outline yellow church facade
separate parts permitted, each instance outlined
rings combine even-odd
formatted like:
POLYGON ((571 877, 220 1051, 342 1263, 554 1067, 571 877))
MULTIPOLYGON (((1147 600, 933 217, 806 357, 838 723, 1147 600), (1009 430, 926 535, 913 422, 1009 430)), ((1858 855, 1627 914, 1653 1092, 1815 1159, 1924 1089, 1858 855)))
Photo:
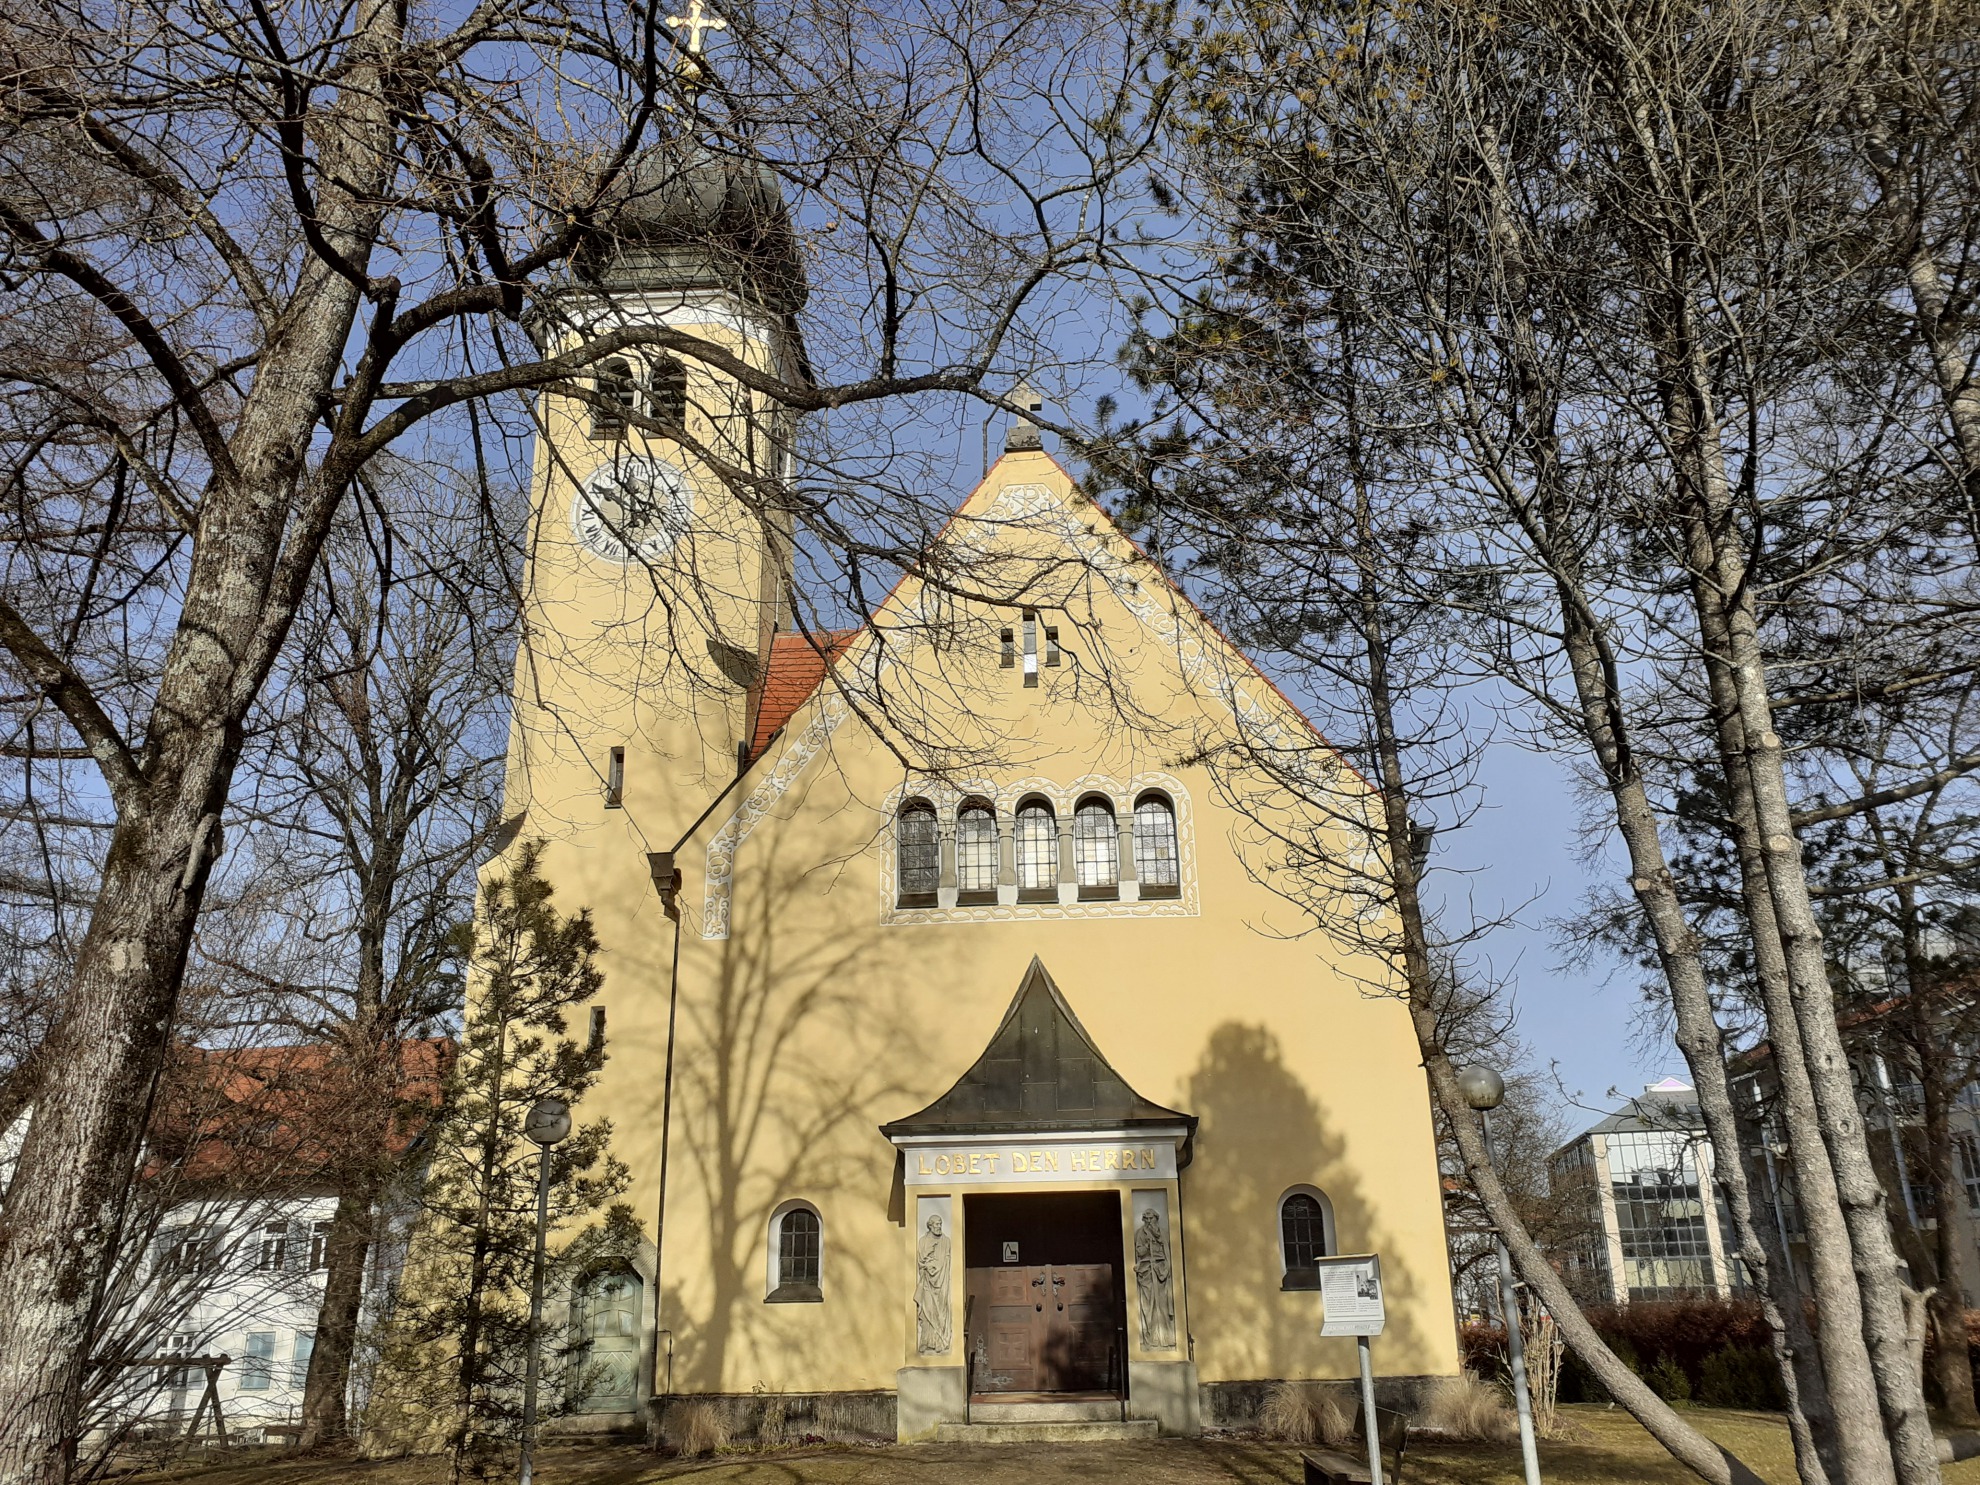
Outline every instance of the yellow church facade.
MULTIPOLYGON (((1388 1323, 1373 1352, 1384 1379, 1443 1377, 1458 1367, 1431 1112, 1407 1018, 1379 964, 1287 901, 1237 759, 1261 745, 1320 760, 1343 860, 1370 849, 1352 828, 1367 789, 1021 426, 931 550, 928 579, 907 579, 856 629, 805 633, 792 617, 793 526, 763 494, 788 469, 789 417, 700 361, 632 352, 601 371, 598 398, 544 403, 508 789, 564 911, 588 908, 600 939, 607 1066, 575 1116, 609 1119, 647 1241, 576 1283, 561 1322, 573 1410, 594 1422, 647 1419, 673 1400, 787 1398, 917 1440, 1007 1420, 1188 1434, 1254 1410, 1263 1381, 1354 1376, 1355 1342, 1323 1336, 1316 1260, 1331 1253, 1380 1253, 1388 1323)), ((724 258, 744 221, 760 268, 767 186, 733 164, 705 161, 659 191, 641 245, 571 294, 563 329, 657 322, 710 341, 743 363, 799 375, 796 306, 724 258)))

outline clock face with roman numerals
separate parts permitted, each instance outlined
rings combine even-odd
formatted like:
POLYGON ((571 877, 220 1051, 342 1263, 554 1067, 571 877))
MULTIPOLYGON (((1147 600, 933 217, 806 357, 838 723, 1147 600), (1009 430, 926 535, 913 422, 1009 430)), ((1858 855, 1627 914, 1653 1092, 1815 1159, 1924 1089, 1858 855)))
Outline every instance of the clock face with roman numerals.
POLYGON ((599 467, 583 481, 572 507, 573 531, 589 551, 606 560, 623 563, 636 559, 650 560, 665 556, 685 532, 693 516, 692 490, 684 474, 672 464, 649 456, 625 455, 599 467))

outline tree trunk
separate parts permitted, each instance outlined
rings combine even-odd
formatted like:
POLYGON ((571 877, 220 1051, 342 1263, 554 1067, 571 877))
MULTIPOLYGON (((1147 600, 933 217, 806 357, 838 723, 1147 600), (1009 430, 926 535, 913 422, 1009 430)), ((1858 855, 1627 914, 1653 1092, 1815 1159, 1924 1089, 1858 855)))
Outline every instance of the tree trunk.
MULTIPOLYGON (((1805 1061, 1786 960, 1777 930, 1764 852, 1760 848, 1751 779, 1741 762, 1746 753, 1744 728, 1729 670, 1719 659, 1726 639, 1705 581, 1694 578, 1694 602, 1707 635, 1704 660, 1741 888, 1742 909, 1749 926, 1754 975, 1769 1029, 1782 1115, 1808 1246, 1810 1279, 1817 1305, 1826 1321, 1817 1339, 1833 1399, 1846 1392, 1854 1429, 1838 1443, 1851 1453, 1850 1471, 1868 1469, 1872 1479, 1890 1479, 1892 1468, 1865 1337, 1853 1246, 1843 1219, 1828 1150, 1819 1138, 1795 1137, 1796 1132, 1819 1130, 1814 1092, 1805 1061)), ((1707 538, 1694 521, 1690 531, 1696 561, 1707 538)), ((1840 1418, 1846 1405, 1835 1403, 1840 1418)))
POLYGON ((1742 752, 1721 759, 1728 776, 1744 771, 1749 781, 1753 817, 1733 822, 1739 846, 1762 862, 1810 1084, 1854 1258, 1866 1340, 1897 1479, 1911 1485, 1940 1480, 1939 1464, 1911 1345, 1884 1193, 1872 1165, 1852 1075, 1837 1027, 1819 923, 1815 917, 1795 832, 1780 739, 1771 727, 1771 707, 1748 558, 1736 529, 1709 381, 1684 303, 1671 305, 1667 400, 1668 434, 1688 526, 1707 549, 1694 573, 1694 596, 1702 646, 1711 663, 1723 668, 1739 722, 1742 752))
POLYGON ((99 1295, 121 1230, 125 1199, 171 1031, 177 992, 196 911, 197 891, 210 862, 209 836, 233 754, 214 749, 206 760, 204 797, 159 807, 132 801, 114 838, 96 908, 80 951, 66 1010, 45 1043, 48 1063, 63 1069, 63 1096, 36 1102, 0 1221, 0 1398, 7 1424, 0 1432, 0 1481, 13 1485, 62 1481, 73 1463, 84 1362, 94 1329, 99 1295))
MULTIPOLYGON (((1785 1393, 1798 1473, 1805 1485, 1880 1485, 1889 1480, 1888 1465, 1879 1473, 1875 1462, 1883 1456, 1882 1423, 1874 1393, 1848 1382, 1868 1372, 1859 1334, 1847 1325, 1826 1340, 1846 1369, 1831 1373, 1831 1356, 1809 1331, 1799 1294, 1783 1267, 1772 1264, 1755 1215, 1726 1068, 1726 1052, 1706 974, 1665 855, 1658 822, 1637 763, 1622 697, 1620 670, 1598 615, 1584 592, 1581 563, 1567 526, 1547 377, 1518 315, 1513 315, 1511 354, 1519 371, 1525 419, 1519 440, 1534 469, 1531 497, 1500 464, 1502 453, 1480 429, 1479 445, 1501 498, 1554 584, 1576 705, 1576 722, 1604 775, 1631 867, 1630 884, 1650 928, 1672 1004, 1677 1044, 1692 1075, 1714 1160, 1714 1174, 1727 1200, 1738 1250, 1760 1295, 1785 1393), (1871 1474, 1854 1474, 1851 1460, 1869 1462, 1871 1474)), ((1480 162, 1491 173, 1495 152, 1483 149, 1480 162)), ((1493 173, 1494 191, 1506 189, 1493 173)))
MULTIPOLYGON (((354 851, 360 886, 356 931, 358 967, 351 1015, 338 1040, 346 1094, 355 1104, 343 1129, 342 1147, 334 1152, 335 1171, 340 1187, 329 1240, 325 1293, 305 1388, 298 1446, 307 1450, 342 1439, 348 1431, 347 1399, 376 1203, 399 1157, 393 1146, 393 1111, 402 1096, 406 1065, 401 1018, 387 1014, 387 956, 404 847, 403 810, 391 811, 390 827, 372 838, 370 860, 354 851)), ((374 795, 386 792, 378 752, 367 732, 360 767, 374 795)), ((393 785, 402 789, 409 777, 403 772, 393 785)))
POLYGON ((305 1386, 298 1447, 307 1450, 342 1441, 348 1435, 348 1397, 351 1366, 361 1313, 376 1195, 375 1184, 353 1179, 339 1195, 327 1241, 325 1285, 305 1386))
POLYGON ((1605 1345, 1579 1308, 1564 1281, 1527 1234, 1485 1154, 1481 1131, 1458 1090, 1455 1071, 1443 1049, 1435 1002, 1436 978, 1420 901, 1414 855, 1415 844, 1389 680, 1387 642, 1377 600, 1369 594, 1360 617, 1368 664, 1368 695, 1378 758, 1382 834, 1401 936, 1399 953, 1409 1013, 1434 1093, 1448 1120, 1474 1186, 1526 1283, 1558 1321, 1564 1340, 1610 1393, 1674 1458, 1712 1485, 1760 1485, 1759 1478, 1732 1455, 1689 1426, 1605 1345))
POLYGON ((1923 942, 1915 886, 1904 882, 1897 889, 1912 1046, 1922 1094, 1921 1149, 1935 1203, 1933 1254, 1934 1284, 1927 1305, 1934 1373, 1948 1421, 1963 1428, 1980 1425, 1966 1327, 1968 1256, 1964 1250, 1966 1191, 1955 1169, 1950 1106, 1955 1093, 1934 1013, 1937 985, 1923 942))
MULTIPOLYGON (((1727 1053, 1713 1007, 1710 986, 1665 856, 1659 826, 1616 710, 1610 706, 1599 640, 1575 614, 1578 605, 1565 593, 1566 641, 1587 728, 1606 769, 1617 821, 1631 865, 1631 885, 1648 922, 1671 995, 1677 1043, 1693 1078, 1712 1149, 1715 1178, 1726 1194, 1739 1252, 1758 1291, 1790 1403, 1799 1474, 1807 1484, 1833 1476, 1839 1485, 1867 1485, 1891 1480, 1877 1399, 1868 1382, 1868 1356, 1858 1324, 1849 1249, 1837 1223, 1826 1248, 1831 1284, 1817 1294, 1832 1293, 1841 1322, 1811 1335, 1797 1288, 1783 1268, 1774 1264, 1760 1235, 1739 1138, 1739 1125, 1725 1069, 1727 1053)), ((1811 1172, 1817 1192, 1829 1183, 1826 1159, 1817 1159, 1811 1172)))
MULTIPOLYGON (((313 256, 303 261, 287 316, 273 328, 236 427, 202 499, 199 530, 182 606, 142 745, 123 772, 104 763, 117 814, 96 903, 60 1019, 47 1038, 48 1062, 62 1069, 64 1096, 35 1104, 0 1227, 0 1485, 59 1485, 73 1465, 85 1360, 174 1018, 197 911, 219 843, 219 823, 241 748, 244 722, 295 612, 276 582, 324 392, 333 385, 356 318, 359 290, 348 278, 313 256)), ((358 15, 325 141, 318 219, 325 237, 352 262, 368 262, 393 154, 381 61, 399 45, 401 19, 389 0, 367 0, 358 15)), ((326 521, 337 489, 315 489, 312 509, 326 521)), ((304 526, 294 540, 321 544, 321 531, 304 526)))
POLYGON ((1921 243, 1906 262, 1906 277, 1914 308, 1914 316, 1932 363, 1935 381, 1960 454, 1962 480, 1969 504, 1969 519, 1980 506, 1980 377, 1976 377, 1976 358, 1956 333, 1965 318, 1952 308, 1937 261, 1929 249, 1921 243))

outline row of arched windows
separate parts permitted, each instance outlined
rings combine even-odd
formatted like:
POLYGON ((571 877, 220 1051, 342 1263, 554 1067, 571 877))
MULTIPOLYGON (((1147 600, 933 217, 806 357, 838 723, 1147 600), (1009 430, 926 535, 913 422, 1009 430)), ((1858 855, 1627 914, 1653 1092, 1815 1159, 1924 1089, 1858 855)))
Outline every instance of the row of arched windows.
MULTIPOLYGON (((966 799, 957 807, 954 824, 954 884, 959 904, 995 903, 1001 879, 1014 885, 1018 903, 1057 901, 1061 879, 1075 884, 1079 900, 1111 900, 1119 898, 1125 848, 1140 898, 1174 897, 1180 894, 1180 863, 1175 806, 1167 793, 1148 789, 1136 797, 1131 830, 1124 840, 1113 803, 1101 794, 1084 795, 1075 804, 1070 831, 1063 833, 1052 802, 1034 795, 1021 800, 1011 823, 1009 876, 1003 877, 998 816, 993 806, 982 799, 966 799)), ((902 803, 896 826, 898 893, 901 906, 934 906, 945 883, 940 821, 933 804, 916 797, 902 803)))
POLYGON ((612 357, 599 364, 594 386, 600 401, 592 406, 592 436, 615 436, 625 431, 626 412, 637 411, 648 417, 677 426, 685 425, 687 406, 688 373, 685 364, 673 356, 658 355, 645 365, 643 380, 636 376, 634 363, 623 357, 612 357))

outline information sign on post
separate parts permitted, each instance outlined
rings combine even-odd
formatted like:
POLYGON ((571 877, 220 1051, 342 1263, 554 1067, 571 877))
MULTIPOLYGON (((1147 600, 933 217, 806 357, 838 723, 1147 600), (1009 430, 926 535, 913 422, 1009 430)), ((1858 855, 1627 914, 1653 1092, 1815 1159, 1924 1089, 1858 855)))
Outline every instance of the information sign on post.
POLYGON ((1351 1255, 1321 1258, 1318 1265, 1323 1304, 1322 1336, 1374 1336, 1382 1333, 1386 1322, 1379 1255, 1351 1255))
POLYGON ((1318 1269, 1323 1305, 1322 1336, 1356 1336, 1361 1382, 1364 1433, 1368 1451, 1371 1485, 1384 1485, 1379 1426, 1375 1403, 1370 1338, 1384 1331, 1385 1309, 1379 1255, 1347 1255, 1318 1259, 1318 1269))

